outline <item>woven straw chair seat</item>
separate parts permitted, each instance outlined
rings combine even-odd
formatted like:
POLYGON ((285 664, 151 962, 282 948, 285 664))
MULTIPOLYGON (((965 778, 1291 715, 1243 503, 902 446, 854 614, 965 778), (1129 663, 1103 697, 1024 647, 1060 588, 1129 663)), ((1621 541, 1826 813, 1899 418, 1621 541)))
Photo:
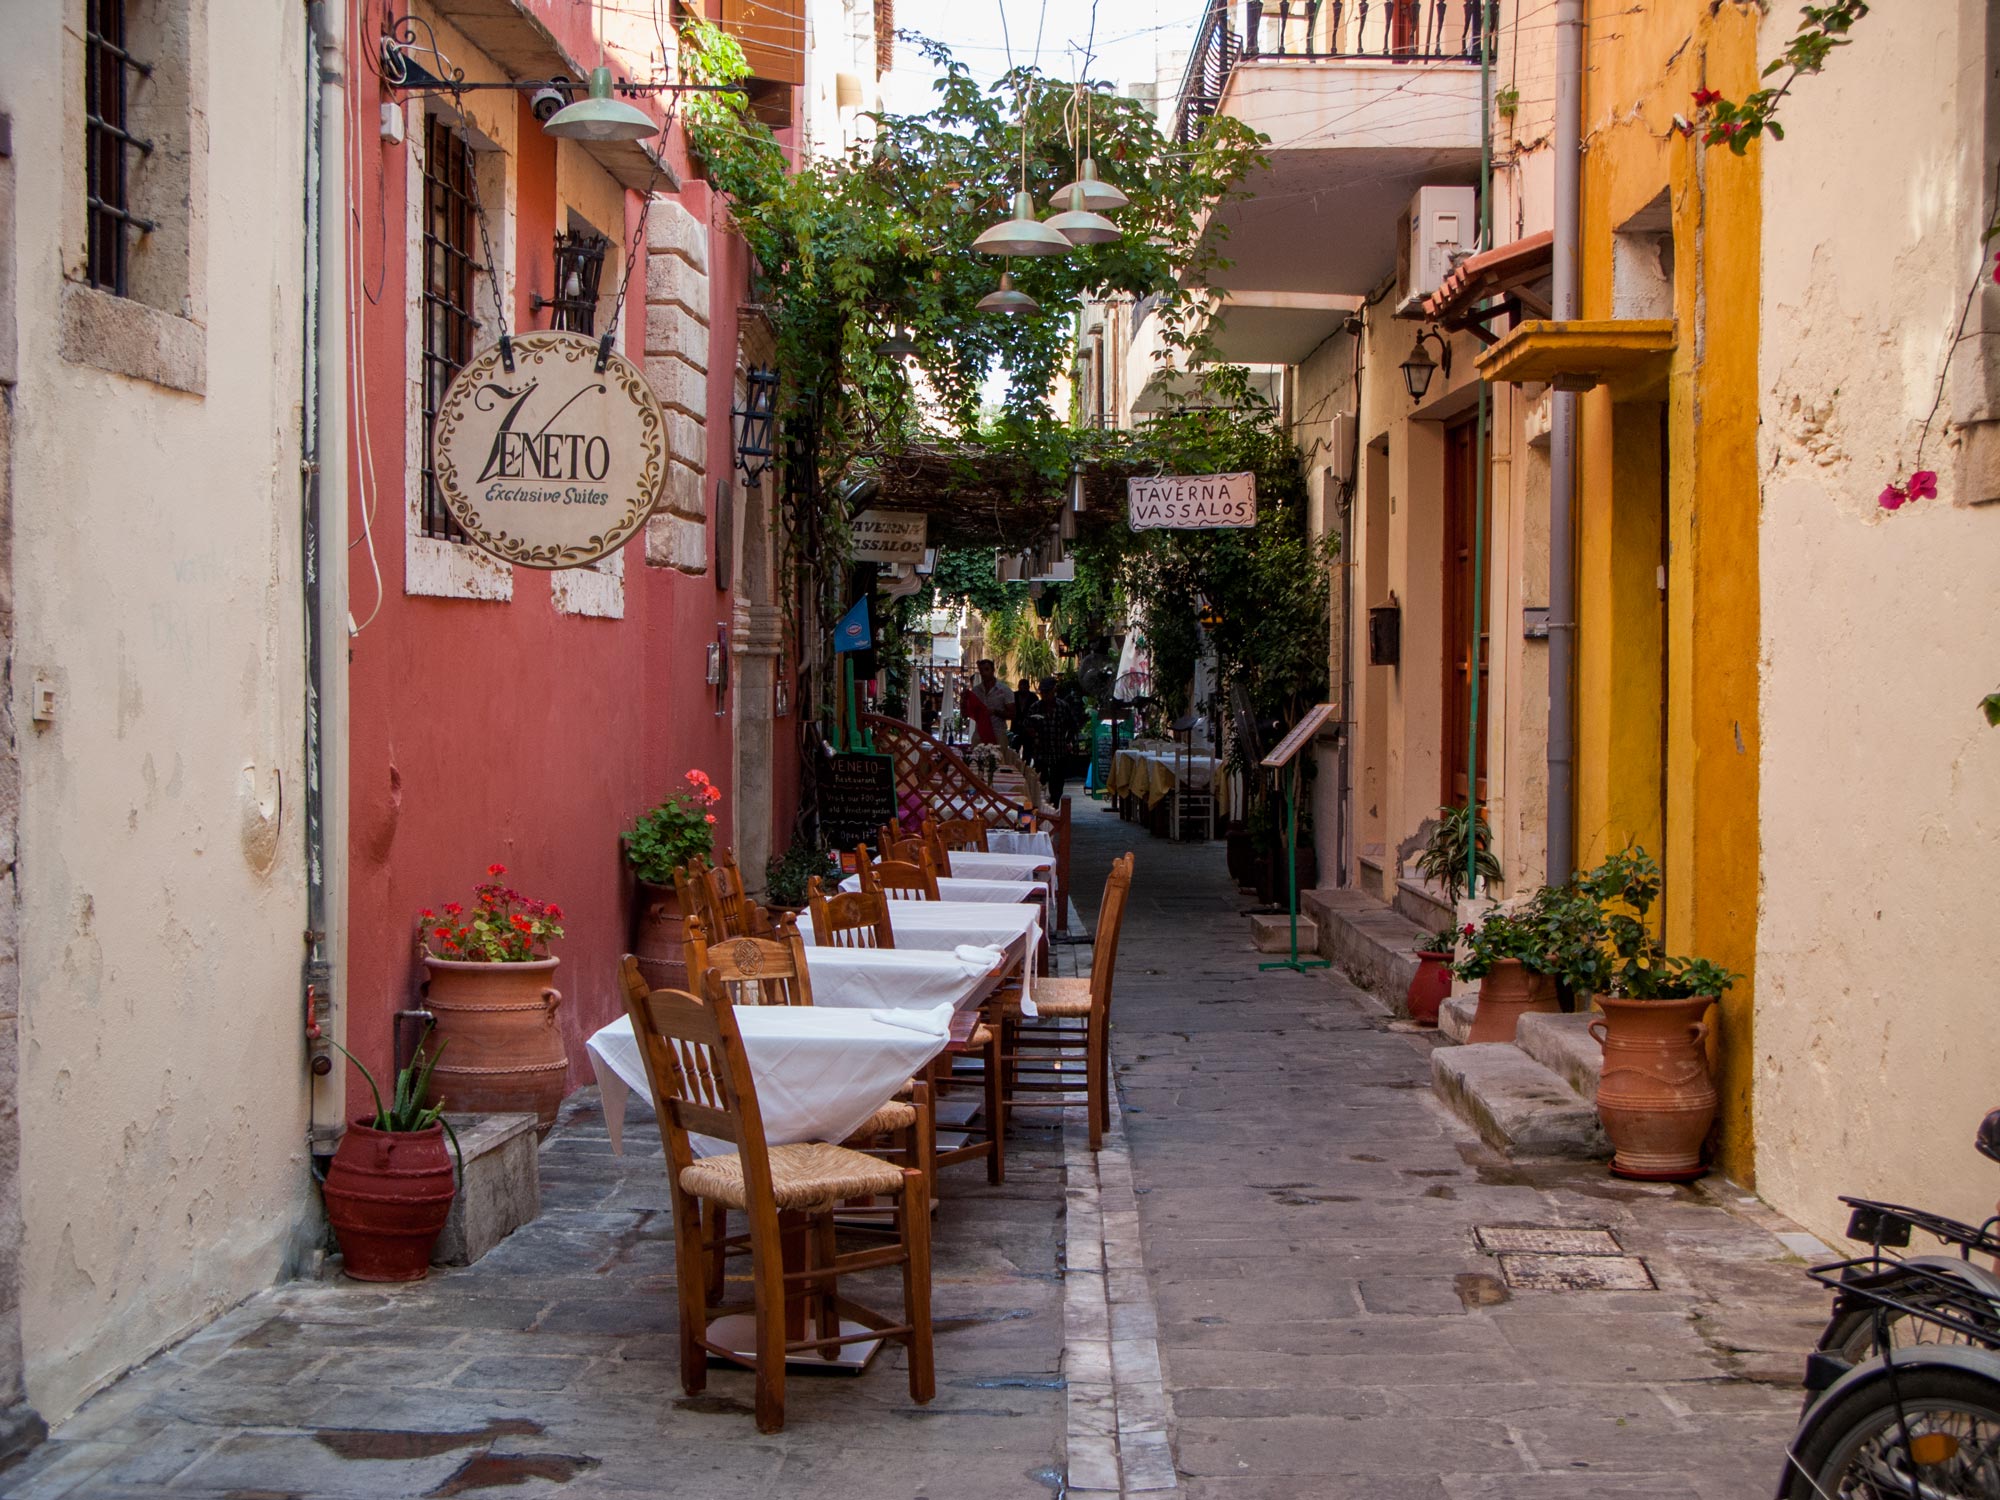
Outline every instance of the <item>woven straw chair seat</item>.
POLYGON ((1082 1017, 1089 1014, 1091 1009, 1090 979, 1086 978, 1047 978, 1036 981, 1033 992, 1034 1004, 1041 1017, 1058 1018, 1082 1017))
MULTIPOLYGON (((855 1197, 892 1195, 902 1191, 902 1169, 862 1153, 828 1143, 801 1143, 769 1147, 768 1153, 775 1205, 778 1209, 811 1212, 827 1211, 838 1201, 855 1197)), ((748 1208, 741 1158, 734 1153, 698 1159, 681 1172, 680 1186, 690 1194, 742 1211, 748 1208)))
POLYGON ((989 1027, 982 1023, 975 1026, 969 1037, 966 1045, 971 1048, 984 1048, 992 1042, 992 1033, 989 1027))
POLYGON ((916 1123, 917 1113, 914 1104, 892 1100, 879 1108, 851 1133, 855 1137, 865 1137, 909 1128, 916 1123))

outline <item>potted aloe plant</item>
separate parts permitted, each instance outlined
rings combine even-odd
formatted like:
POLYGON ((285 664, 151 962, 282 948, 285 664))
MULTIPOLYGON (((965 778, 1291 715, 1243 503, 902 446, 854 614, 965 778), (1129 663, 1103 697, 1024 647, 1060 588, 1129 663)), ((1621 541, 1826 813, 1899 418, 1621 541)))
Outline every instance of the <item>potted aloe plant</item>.
POLYGON ((345 1048, 339 1048, 367 1082, 375 1103, 374 1114, 355 1117, 342 1137, 322 1187, 328 1217, 342 1253, 346 1275, 358 1280, 388 1282, 419 1280, 426 1275, 438 1235, 445 1226, 456 1191, 453 1159, 459 1155, 456 1135, 442 1113, 444 1101, 424 1102, 444 1042, 426 1060, 422 1043, 408 1066, 398 1071, 392 1102, 385 1104, 372 1073, 345 1048))
POLYGON ((502 882, 507 866, 490 864, 487 881, 475 887, 471 908, 455 902, 421 913, 422 956, 427 972, 424 991, 440 1043, 455 1042, 451 1063, 439 1069, 431 1086, 447 1092, 461 1111, 535 1112, 543 1136, 552 1126, 567 1083, 568 1058, 555 1016, 563 996, 551 983, 560 961, 549 953, 549 942, 562 936, 560 906, 526 896, 502 882))
POLYGON ((706 773, 698 768, 685 771, 682 785, 655 807, 640 815, 622 837, 624 857, 637 882, 632 952, 646 964, 650 975, 660 987, 685 988, 687 983, 683 954, 684 913, 674 882, 675 872, 712 853, 717 818, 714 810, 723 796, 706 773))
MULTIPOLYGON (((1463 807, 1442 806, 1416 862, 1417 873, 1441 889, 1446 904, 1454 911, 1467 890, 1468 870, 1475 864, 1481 879, 1496 880, 1502 872, 1490 849, 1491 832, 1482 811, 1470 805, 1463 807)), ((1449 926, 1424 939, 1417 950, 1419 964, 1406 993, 1406 1008, 1411 1019, 1422 1025, 1436 1026, 1442 1002, 1450 993, 1453 960, 1458 932, 1449 926)))
POLYGON ((1597 957, 1597 1002, 1604 1015, 1589 1027, 1604 1049, 1596 1103, 1601 1120, 1614 1148, 1613 1173, 1643 1180, 1689 1180, 1703 1174, 1702 1149, 1719 1104, 1707 1057, 1711 1009, 1741 976, 1705 958, 1669 955, 1647 921, 1662 886, 1659 868, 1642 848, 1630 847, 1578 878, 1576 885, 1598 903, 1605 935, 1597 957))

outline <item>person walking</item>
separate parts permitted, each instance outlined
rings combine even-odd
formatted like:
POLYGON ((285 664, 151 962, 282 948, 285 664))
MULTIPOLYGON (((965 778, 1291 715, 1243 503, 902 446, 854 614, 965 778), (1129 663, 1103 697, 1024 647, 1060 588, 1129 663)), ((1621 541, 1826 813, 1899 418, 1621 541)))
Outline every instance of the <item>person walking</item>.
POLYGON ((978 677, 966 689, 967 693, 978 701, 986 711, 987 718, 982 722, 975 716, 976 734, 975 743, 1000 744, 1004 737, 1003 725, 1013 716, 1015 694, 997 679, 994 662, 990 659, 982 659, 977 662, 978 677))
POLYGON ((1058 695, 1056 679, 1051 676, 1041 679, 1039 696, 1027 716, 1027 737, 1031 762, 1043 785, 1045 798, 1050 807, 1060 807, 1078 721, 1071 707, 1058 695))

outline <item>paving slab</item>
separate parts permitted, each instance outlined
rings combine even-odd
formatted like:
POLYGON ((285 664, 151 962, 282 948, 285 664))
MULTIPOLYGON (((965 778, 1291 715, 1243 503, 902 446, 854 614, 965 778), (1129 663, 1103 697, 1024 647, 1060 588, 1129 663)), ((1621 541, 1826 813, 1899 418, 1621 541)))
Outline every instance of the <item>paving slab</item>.
MULTIPOLYGON (((1076 888, 1094 891, 1113 855, 1134 848, 1138 861, 1114 995, 1112 1052, 1154 1306, 1179 1493, 1188 1500, 1736 1500, 1770 1491, 1799 1400, 1797 1380, 1825 1303, 1776 1234, 1731 1206, 1732 1188, 1618 1182, 1596 1161, 1508 1159, 1432 1095, 1433 1058, 1481 1051, 1390 1027, 1390 1016, 1340 972, 1261 974, 1217 845, 1171 845, 1088 806, 1074 817, 1072 863, 1076 888), (1493 1225, 1605 1230, 1656 1282, 1652 1291, 1546 1291, 1511 1287, 1476 1231, 1493 1225)), ((1326 941, 1337 903, 1311 896, 1326 941)), ((1507 1050, 1573 1099, 1566 1083, 1514 1049, 1507 1050)))

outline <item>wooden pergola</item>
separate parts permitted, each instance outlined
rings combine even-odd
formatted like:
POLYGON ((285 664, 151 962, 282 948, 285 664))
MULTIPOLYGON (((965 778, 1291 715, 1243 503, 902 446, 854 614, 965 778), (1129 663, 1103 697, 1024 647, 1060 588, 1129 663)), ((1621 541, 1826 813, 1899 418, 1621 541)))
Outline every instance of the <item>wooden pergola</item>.
MULTIPOLYGON (((900 452, 866 455, 856 463, 853 475, 877 480, 880 488, 865 502, 870 508, 925 513, 932 544, 961 548, 1025 549, 1037 545, 1057 529, 1069 489, 1068 479, 1052 481, 1022 457, 974 444, 914 444, 900 452)), ((1077 516, 1078 530, 1087 534, 1126 524, 1126 482, 1129 477, 1157 472, 1157 463, 1095 458, 1086 465, 1083 481, 1087 508, 1077 516)))

